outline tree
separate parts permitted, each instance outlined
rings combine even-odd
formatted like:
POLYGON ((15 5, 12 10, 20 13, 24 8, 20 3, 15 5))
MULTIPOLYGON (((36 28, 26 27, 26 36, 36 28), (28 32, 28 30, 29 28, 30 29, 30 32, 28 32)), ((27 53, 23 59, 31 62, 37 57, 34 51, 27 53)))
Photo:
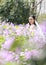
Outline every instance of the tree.
POLYGON ((9 0, 11 1, 7 1, 4 6, 3 5, 0 9, 0 16, 1 16, 3 20, 7 20, 8 18, 8 21, 19 24, 20 23, 27 23, 28 21, 29 13, 30 9, 28 5, 28 8, 25 4, 24 6, 25 3, 23 1, 19 0, 9 0))

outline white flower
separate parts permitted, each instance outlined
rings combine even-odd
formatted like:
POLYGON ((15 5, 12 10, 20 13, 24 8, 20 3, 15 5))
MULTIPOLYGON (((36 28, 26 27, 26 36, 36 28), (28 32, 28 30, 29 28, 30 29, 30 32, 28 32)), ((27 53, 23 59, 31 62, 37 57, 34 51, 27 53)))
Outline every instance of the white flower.
POLYGON ((21 51, 20 56, 24 56, 24 52, 22 52, 21 51))

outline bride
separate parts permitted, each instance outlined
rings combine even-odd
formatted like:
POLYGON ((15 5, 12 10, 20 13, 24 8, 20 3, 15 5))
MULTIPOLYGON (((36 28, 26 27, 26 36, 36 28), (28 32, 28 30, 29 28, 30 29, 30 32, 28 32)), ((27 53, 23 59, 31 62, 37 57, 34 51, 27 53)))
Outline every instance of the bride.
POLYGON ((27 25, 31 32, 33 29, 33 31, 36 30, 40 36, 44 39, 45 39, 45 37, 39 25, 36 20, 35 16, 30 16, 29 19, 29 23, 27 25))

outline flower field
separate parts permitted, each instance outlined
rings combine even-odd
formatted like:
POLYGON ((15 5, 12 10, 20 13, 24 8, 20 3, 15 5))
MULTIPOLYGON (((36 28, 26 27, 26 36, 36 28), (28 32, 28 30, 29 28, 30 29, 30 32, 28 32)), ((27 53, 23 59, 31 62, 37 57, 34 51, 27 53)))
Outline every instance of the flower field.
POLYGON ((0 22, 0 65, 46 65, 46 22, 44 22, 40 24, 40 28, 42 29, 44 36, 41 35, 42 33, 40 35, 39 31, 38 31, 34 29, 32 31, 31 27, 29 30, 28 25, 23 25, 25 24, 21 25, 23 24, 15 25, 12 23, 8 24, 10 23, 6 23, 4 20, 4 22, 0 22))

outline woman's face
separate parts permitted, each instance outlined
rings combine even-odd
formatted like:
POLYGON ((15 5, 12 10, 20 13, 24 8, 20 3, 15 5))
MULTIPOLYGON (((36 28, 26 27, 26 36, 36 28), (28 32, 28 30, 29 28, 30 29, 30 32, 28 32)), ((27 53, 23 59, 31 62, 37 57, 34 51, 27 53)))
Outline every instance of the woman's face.
POLYGON ((31 17, 29 17, 29 22, 31 25, 34 24, 35 20, 31 17))

